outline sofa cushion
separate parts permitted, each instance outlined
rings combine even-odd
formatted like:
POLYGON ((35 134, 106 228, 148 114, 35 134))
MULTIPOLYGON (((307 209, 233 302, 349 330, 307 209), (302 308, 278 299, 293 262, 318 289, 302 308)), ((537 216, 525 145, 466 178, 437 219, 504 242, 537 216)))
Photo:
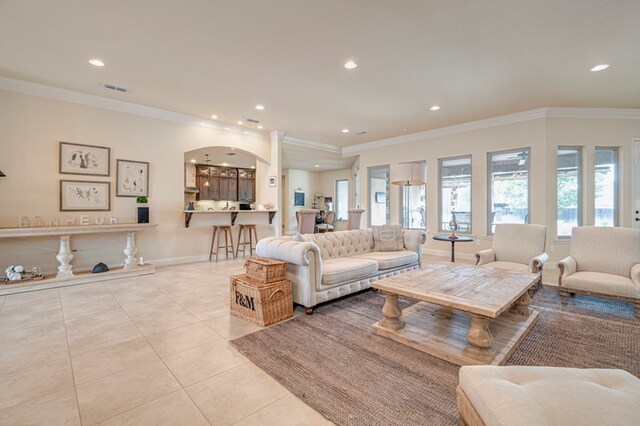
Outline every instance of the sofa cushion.
POLYGON ((636 287, 630 278, 617 275, 598 272, 577 272, 570 275, 562 280, 562 286, 574 289, 623 297, 640 298, 640 288, 636 287))
POLYGON ((503 367, 493 366, 466 366, 459 370, 460 386, 471 403, 486 425, 600 425, 613 424, 620 425, 636 425, 640 416, 640 379, 623 370, 603 369, 586 369, 518 366, 503 367))
POLYGON ((373 276, 378 272, 378 264, 376 261, 367 259, 360 259, 353 257, 343 257, 341 258, 323 259, 322 270, 322 285, 325 286, 361 279, 373 276))
POLYGON ((640 229, 601 227, 575 227, 572 231, 570 254, 576 261, 578 271, 588 271, 614 274, 630 278, 630 270, 633 265, 640 263, 640 229))
POLYGON ((385 270, 417 263, 418 261, 418 254, 412 251, 403 250, 401 251, 397 251, 375 252, 360 254, 352 257, 355 258, 375 260, 378 264, 379 270, 385 270))
POLYGON ((526 264, 517 263, 504 261, 497 261, 480 265, 483 267, 487 267, 505 270, 523 272, 531 272, 530 268, 528 263, 526 264))
POLYGON ((370 229, 363 229, 359 230, 351 230, 325 233, 309 234, 304 236, 318 246, 323 260, 328 259, 351 256, 362 253, 373 251, 373 237, 370 229))
POLYGON ((402 232, 402 227, 399 225, 383 225, 381 226, 372 226, 372 230, 374 243, 374 251, 379 252, 404 250, 404 244, 402 232))

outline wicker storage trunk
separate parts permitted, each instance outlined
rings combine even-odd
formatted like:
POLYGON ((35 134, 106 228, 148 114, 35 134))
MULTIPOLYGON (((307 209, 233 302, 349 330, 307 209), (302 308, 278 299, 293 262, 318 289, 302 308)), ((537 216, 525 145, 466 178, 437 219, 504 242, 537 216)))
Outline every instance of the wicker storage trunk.
POLYGON ((286 267, 287 263, 279 260, 261 257, 251 257, 246 260, 245 265, 246 275, 250 278, 254 279, 263 283, 268 283, 286 280, 286 267))
POLYGON ((237 275, 231 276, 230 285, 230 298, 231 314, 249 321, 261 326, 266 326, 283 320, 293 316, 293 306, 291 284, 289 280, 284 280, 268 283, 263 283, 257 280, 251 278, 246 275, 237 275))

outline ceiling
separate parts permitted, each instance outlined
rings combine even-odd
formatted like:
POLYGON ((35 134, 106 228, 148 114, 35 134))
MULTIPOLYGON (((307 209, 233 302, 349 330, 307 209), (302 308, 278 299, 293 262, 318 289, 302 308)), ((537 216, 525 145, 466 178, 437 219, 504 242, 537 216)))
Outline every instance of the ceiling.
POLYGON ((477 2, 422 0, 306 0, 180 1, 48 0, 18 1, 0 0, 0 75, 90 93, 207 118, 216 113, 221 121, 231 123, 251 117, 260 120, 265 130, 279 129, 295 137, 342 147, 545 106, 640 108, 640 0, 498 0, 477 2), (127 95, 102 88, 104 82, 129 88, 127 95), (600 63, 612 64, 608 70, 596 73, 588 69, 600 63), (107 65, 99 69, 87 63, 89 58, 100 58, 107 65), (359 66, 350 72, 342 66, 350 58, 359 66), (254 109, 256 103, 267 107, 263 112, 254 109), (441 105, 440 111, 429 111, 432 105, 441 105))
POLYGON ((229 167, 240 168, 250 168, 256 166, 256 157, 249 153, 238 149, 236 149, 217 147, 208 147, 190 151, 185 153, 184 158, 184 163, 194 163, 192 160, 196 160, 195 163, 200 164, 206 164, 229 167), (205 162, 207 158, 205 154, 209 154, 209 163, 205 162))
POLYGON ((283 168, 288 169, 292 169, 312 171, 318 172, 332 170, 351 168, 358 157, 344 157, 337 151, 334 152, 315 148, 289 144, 285 143, 283 149, 283 168))

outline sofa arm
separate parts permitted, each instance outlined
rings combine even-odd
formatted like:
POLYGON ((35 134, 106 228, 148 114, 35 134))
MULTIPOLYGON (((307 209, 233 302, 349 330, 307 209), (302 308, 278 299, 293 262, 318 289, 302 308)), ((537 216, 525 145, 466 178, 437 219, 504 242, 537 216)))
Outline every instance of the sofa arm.
POLYGON ((422 261, 423 263, 422 254, 422 245, 426 242, 427 236, 425 231, 421 230, 408 230, 404 229, 403 232, 403 240, 404 246, 406 250, 412 251, 417 253, 418 257, 419 266, 422 267, 422 261))
POLYGON ((577 271, 577 263, 573 257, 569 256, 561 260, 558 264, 559 272, 558 284, 561 288, 563 279, 571 275, 577 271))
POLYGON ((477 267, 478 266, 489 263, 495 261, 495 251, 491 248, 489 248, 475 253, 476 263, 477 267))
POLYGON ((277 259, 293 264, 303 266, 309 265, 310 261, 309 251, 316 254, 315 258, 320 259, 320 253, 317 245, 309 241, 303 242, 296 241, 289 239, 274 237, 266 238, 259 241, 256 247, 256 252, 259 256, 277 259))
POLYGON ((529 265, 531 272, 535 274, 539 273, 542 269, 544 264, 548 259, 549 255, 545 252, 541 254, 532 258, 529 265))
POLYGON ((630 273, 631 279, 635 286, 640 289, 640 264, 635 264, 631 269, 630 273))

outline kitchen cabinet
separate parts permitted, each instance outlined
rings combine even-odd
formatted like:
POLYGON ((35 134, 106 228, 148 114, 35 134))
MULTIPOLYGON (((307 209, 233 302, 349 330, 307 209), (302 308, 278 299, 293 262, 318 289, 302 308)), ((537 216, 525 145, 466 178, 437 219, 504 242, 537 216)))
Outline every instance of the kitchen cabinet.
POLYGON ((238 172, 237 169, 220 169, 220 187, 219 200, 224 201, 238 201, 238 184, 237 180, 238 176, 238 172))
POLYGON ((219 170, 214 167, 198 165, 196 168, 196 185, 199 191, 196 196, 196 200, 220 200, 220 185, 219 170))
POLYGON ((225 168, 203 165, 196 165, 196 186, 199 191, 195 200, 230 201, 255 202, 255 170, 249 170, 230 168, 225 168))
POLYGON ((238 201, 245 202, 255 202, 255 171, 251 170, 238 169, 238 201))

